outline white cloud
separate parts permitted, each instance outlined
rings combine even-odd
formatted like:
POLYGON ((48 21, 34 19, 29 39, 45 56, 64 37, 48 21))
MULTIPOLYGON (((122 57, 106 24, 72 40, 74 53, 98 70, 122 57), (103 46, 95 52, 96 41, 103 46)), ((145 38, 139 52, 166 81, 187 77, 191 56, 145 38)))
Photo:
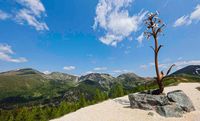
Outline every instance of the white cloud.
POLYGON ((1 10, 0 11, 0 20, 5 20, 9 18, 11 16, 9 14, 1 10))
POLYGON ((18 3, 24 7, 24 8, 18 11, 16 17, 17 22, 21 24, 28 23, 28 25, 35 27, 35 29, 40 31, 41 30, 49 30, 49 29, 46 23, 41 21, 41 17, 46 15, 45 9, 41 1, 39 0, 17 0, 18 3))
POLYGON ((41 16, 41 13, 42 15, 45 11, 45 9, 43 5, 40 0, 17 0, 18 3, 24 6, 29 10, 30 10, 31 13, 39 17, 41 16))
POLYGON ((191 13, 190 18, 192 20, 198 20, 199 22, 200 18, 200 5, 198 4, 193 12, 191 13))
POLYGON ((0 10, 0 20, 10 19, 16 22, 21 25, 23 25, 28 24, 28 25, 33 27, 38 31, 49 30, 48 26, 47 25, 44 21, 44 18, 47 16, 45 8, 41 1, 42 0, 14 0, 18 5, 19 7, 14 8, 10 8, 12 11, 10 13, 6 13, 0 10), (12 10, 15 9, 15 11, 12 10))
MULTIPOLYGON (((167 67, 171 65, 167 63, 168 64, 162 63, 158 65, 159 68, 164 69, 169 68, 167 67)), ((155 63, 151 62, 153 63, 149 63, 150 68, 151 68, 155 66, 155 63)))
MULTIPOLYGON (((85 75, 93 73, 105 73, 102 71, 109 70, 107 68, 101 67, 96 67, 98 68, 94 68, 92 71, 88 71, 84 73, 82 74, 85 75)), ((120 74, 129 72, 131 72, 125 69, 117 69, 115 70, 111 70, 107 71, 107 73, 115 75, 118 74, 116 75, 120 74)))
MULTIPOLYGON (((159 68, 162 70, 166 70, 167 69, 173 64, 175 64, 175 68, 178 69, 180 69, 186 66, 191 65, 200 65, 200 60, 191 60, 185 61, 177 60, 179 61, 168 63, 163 63, 159 64, 159 68)), ((144 69, 145 66, 145 69, 149 69, 148 68, 152 69, 153 68, 155 64, 153 62, 151 63, 150 63, 146 65, 141 65, 140 68, 143 69, 144 69)))
POLYGON ((36 27, 34 28, 37 30, 49 30, 49 29, 46 23, 42 22, 39 22, 35 16, 31 15, 27 9, 23 9, 19 11, 16 17, 17 21, 21 24, 23 24, 25 20, 30 26, 36 27))
POLYGON ((42 73, 49 75, 47 74, 51 74, 51 72, 49 71, 45 71, 42 73))
POLYGON ((181 17, 175 21, 174 25, 172 26, 176 27, 184 25, 188 25, 192 23, 192 22, 189 17, 190 16, 183 16, 181 17))
POLYGON ((126 69, 122 70, 113 70, 114 75, 115 74, 124 73, 128 72, 128 70, 124 70, 126 69))
POLYGON ((96 13, 95 22, 93 26, 95 30, 98 27, 104 30, 106 33, 105 35, 99 38, 101 42, 107 45, 116 46, 118 42, 120 42, 130 36, 132 32, 135 32, 139 30, 139 27, 141 23, 147 12, 142 11, 136 15, 131 16, 130 17, 129 12, 127 9, 131 4, 134 1, 132 0, 99 0, 99 2, 96 9, 96 13))
POLYGON ((65 66, 63 69, 67 71, 75 70, 77 68, 74 66, 65 66))
POLYGON ((146 65, 141 65, 140 68, 144 70, 147 70, 148 68, 148 66, 146 65))
POLYGON ((179 61, 175 63, 177 65, 175 66, 182 67, 189 65, 200 65, 200 60, 192 60, 188 61, 179 61))
POLYGON ((11 47, 11 46, 4 44, 0 44, 0 60, 10 62, 18 63, 27 62, 27 59, 23 57, 15 58, 14 58, 11 56, 15 53, 14 52, 11 47))
POLYGON ((139 36, 138 36, 136 40, 137 40, 141 45, 144 39, 144 33, 143 33, 139 36))
POLYGON ((107 67, 97 67, 92 70, 96 71, 103 71, 107 70, 107 67))
POLYGON ((199 21, 200 19, 200 5, 198 4, 193 12, 188 15, 185 15, 181 17, 176 20, 173 26, 176 27, 182 26, 185 25, 189 25, 194 21, 199 21))
POLYGON ((92 73, 96 73, 92 71, 88 71, 83 74, 84 75, 91 74, 92 73))
POLYGON ((12 54, 14 53, 12 49, 10 48, 12 47, 6 44, 0 44, 0 52, 12 54))
MULTIPOLYGON (((173 63, 175 64, 177 69, 180 69, 186 66, 191 65, 200 65, 200 60, 193 60, 183 61, 179 60, 179 61, 173 63)), ((172 66, 172 63, 168 63, 166 64, 162 64, 168 66, 168 68, 171 64, 172 66)))
POLYGON ((180 57, 176 60, 180 60, 179 61, 183 59, 183 57, 180 57))

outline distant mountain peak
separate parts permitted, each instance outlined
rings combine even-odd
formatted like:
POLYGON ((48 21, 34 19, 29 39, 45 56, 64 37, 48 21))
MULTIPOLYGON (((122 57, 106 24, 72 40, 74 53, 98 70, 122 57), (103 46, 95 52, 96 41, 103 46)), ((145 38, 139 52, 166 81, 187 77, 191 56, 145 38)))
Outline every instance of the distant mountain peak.
POLYGON ((0 73, 0 74, 7 75, 20 75, 33 74, 43 74, 37 70, 36 70, 32 68, 20 68, 22 69, 17 69, 5 72, 0 73))
POLYGON ((128 72, 130 73, 125 73, 118 76, 117 78, 120 79, 124 79, 128 78, 136 80, 141 80, 145 79, 141 77, 134 73, 132 73, 128 72))
POLYGON ((78 81, 78 77, 73 75, 68 74, 59 72, 53 72, 51 73, 43 76, 46 77, 44 78, 55 80, 71 81, 79 82, 78 81))
POLYGON ((186 74, 196 76, 200 76, 200 65, 190 65, 188 66, 187 66, 173 73, 172 75, 177 75, 186 74))
POLYGON ((110 75, 111 74, 100 73, 91 73, 80 77, 79 79, 80 81, 85 80, 98 80, 102 78, 108 78, 113 79, 115 78, 110 75))
POLYGON ((91 73, 80 77, 79 80, 80 83, 88 82, 92 82, 90 81, 100 84, 102 88, 107 89, 105 90, 109 89, 112 84, 116 82, 114 81, 116 81, 114 77, 108 74, 102 73, 91 73))

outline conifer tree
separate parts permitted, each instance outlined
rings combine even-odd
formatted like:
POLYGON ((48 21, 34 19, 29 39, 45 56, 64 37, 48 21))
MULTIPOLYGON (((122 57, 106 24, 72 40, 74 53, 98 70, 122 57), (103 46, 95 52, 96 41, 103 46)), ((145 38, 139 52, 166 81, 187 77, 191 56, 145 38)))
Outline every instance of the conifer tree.
POLYGON ((84 94, 81 94, 80 99, 79 106, 81 107, 85 107, 86 105, 86 100, 84 94))

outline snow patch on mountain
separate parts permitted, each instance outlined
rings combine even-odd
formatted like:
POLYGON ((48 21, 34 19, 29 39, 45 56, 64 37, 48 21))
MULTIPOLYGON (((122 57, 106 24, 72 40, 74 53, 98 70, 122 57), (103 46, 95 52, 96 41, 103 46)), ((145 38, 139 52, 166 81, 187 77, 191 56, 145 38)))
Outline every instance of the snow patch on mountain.
POLYGON ((196 71, 195 71, 197 75, 200 75, 200 68, 196 68, 196 71))

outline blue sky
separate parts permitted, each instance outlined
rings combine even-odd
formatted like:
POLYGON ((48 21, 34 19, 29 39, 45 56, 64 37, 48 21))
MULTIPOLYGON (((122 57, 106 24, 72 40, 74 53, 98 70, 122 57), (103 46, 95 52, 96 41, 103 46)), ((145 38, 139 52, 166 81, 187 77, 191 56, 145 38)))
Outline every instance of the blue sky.
POLYGON ((121 73, 132 72, 142 76, 155 76, 153 65, 153 53, 149 46, 153 45, 153 40, 147 40, 141 35, 145 28, 142 22, 146 15, 150 12, 159 11, 159 16, 167 25, 164 31, 164 36, 160 36, 159 43, 164 45, 159 56, 160 64, 160 68, 166 70, 173 62, 177 65, 175 70, 191 64, 200 64, 200 53, 198 55, 200 42, 200 21, 200 0, 161 0, 153 2, 150 0, 89 0, 77 0, 75 1, 63 0, 0 0, 0 71, 4 71, 21 68, 31 67, 46 73, 57 71, 72 74, 80 75, 92 72, 102 72, 109 73, 115 76, 121 73))

